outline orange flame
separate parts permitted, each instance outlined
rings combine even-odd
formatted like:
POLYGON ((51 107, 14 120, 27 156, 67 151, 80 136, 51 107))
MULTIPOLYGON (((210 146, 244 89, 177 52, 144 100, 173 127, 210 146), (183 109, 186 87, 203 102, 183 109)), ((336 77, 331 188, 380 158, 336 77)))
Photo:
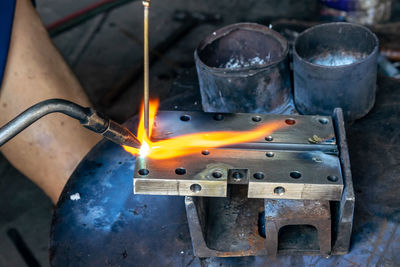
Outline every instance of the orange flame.
MULTIPOLYGON (((204 148, 218 147, 251 141, 270 134, 274 131, 283 127, 284 127, 284 123, 279 121, 274 121, 263 125, 251 131, 229 131, 207 132, 196 133, 184 135, 169 139, 153 142, 146 136, 144 126, 144 117, 143 106, 142 108, 137 137, 142 143, 142 147, 140 150, 136 148, 125 146, 123 146, 126 151, 134 155, 138 154, 155 159, 165 159, 177 157, 201 152, 204 148)), ((153 126, 159 102, 156 100, 151 100, 149 104, 149 136, 151 136, 153 126)))

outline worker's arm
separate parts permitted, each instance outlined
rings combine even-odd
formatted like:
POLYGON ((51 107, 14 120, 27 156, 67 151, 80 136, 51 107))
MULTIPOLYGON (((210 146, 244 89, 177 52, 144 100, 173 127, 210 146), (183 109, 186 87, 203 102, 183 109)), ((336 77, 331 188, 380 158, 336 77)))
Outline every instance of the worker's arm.
MULTIPOLYGON (((84 106, 91 106, 88 99, 79 83, 52 43, 38 15, 29 0, 17 0, 8 57, 5 71, 0 92, 0 127, 29 107, 43 100, 53 98, 60 98, 70 100, 84 106)), ((99 141, 100 137, 84 128, 75 120, 60 114, 53 114, 45 117, 29 127, 1 148, 1 151, 10 162, 19 170, 44 190, 55 204, 66 182, 79 162, 94 145, 99 141)))

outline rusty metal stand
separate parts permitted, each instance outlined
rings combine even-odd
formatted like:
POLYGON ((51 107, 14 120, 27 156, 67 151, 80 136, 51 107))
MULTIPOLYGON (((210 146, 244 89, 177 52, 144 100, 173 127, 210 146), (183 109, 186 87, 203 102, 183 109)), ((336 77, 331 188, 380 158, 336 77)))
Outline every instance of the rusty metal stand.
POLYGON ((344 186, 342 197, 340 201, 317 200, 269 199, 248 199, 246 193, 246 188, 238 189, 234 197, 220 198, 213 198, 186 196, 185 204, 194 253, 197 257, 223 257, 261 255, 274 256, 278 254, 321 254, 327 256, 333 254, 345 254, 349 251, 355 201, 342 110, 337 108, 332 116, 338 147, 344 186))
POLYGON ((278 252, 281 254, 293 254, 298 253, 305 254, 309 253, 320 254, 327 256, 331 253, 331 217, 329 201, 303 200, 279 200, 265 199, 265 222, 266 244, 268 255, 275 256, 278 252), (288 237, 284 242, 284 236, 288 237), (299 237, 304 240, 298 241, 299 237), (286 246, 281 244, 286 243, 286 246))

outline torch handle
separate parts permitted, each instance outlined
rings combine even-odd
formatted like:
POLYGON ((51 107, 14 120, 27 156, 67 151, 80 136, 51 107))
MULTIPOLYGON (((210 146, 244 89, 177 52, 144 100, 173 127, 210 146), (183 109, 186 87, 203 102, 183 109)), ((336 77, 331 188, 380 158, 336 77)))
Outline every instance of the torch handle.
POLYGON ((140 148, 141 145, 138 139, 125 127, 107 118, 100 113, 96 112, 92 108, 84 107, 69 101, 61 99, 51 99, 40 102, 29 108, 20 114, 1 128, 0 129, 0 147, 26 128, 44 116, 51 113, 59 112, 78 120, 83 126, 92 131, 100 134, 117 144, 140 148))

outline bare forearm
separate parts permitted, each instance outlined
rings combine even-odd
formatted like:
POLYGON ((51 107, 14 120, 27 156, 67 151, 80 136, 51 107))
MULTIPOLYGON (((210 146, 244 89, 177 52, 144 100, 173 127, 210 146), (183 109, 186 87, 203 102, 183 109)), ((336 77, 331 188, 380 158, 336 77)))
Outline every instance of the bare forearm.
MULTIPOLYGON (((84 106, 90 106, 89 101, 77 80, 56 49, 51 42, 45 29, 40 19, 28 0, 18 0, 16 8, 7 64, 0 93, 0 124, 3 125, 28 107, 43 100, 51 98, 61 98, 73 101, 84 106)), ((59 114, 53 114, 42 119, 27 129, 1 148, 2 152, 13 165, 36 183, 56 202, 61 191, 70 175, 80 161, 99 139, 99 137, 83 128, 74 120, 59 114)))

